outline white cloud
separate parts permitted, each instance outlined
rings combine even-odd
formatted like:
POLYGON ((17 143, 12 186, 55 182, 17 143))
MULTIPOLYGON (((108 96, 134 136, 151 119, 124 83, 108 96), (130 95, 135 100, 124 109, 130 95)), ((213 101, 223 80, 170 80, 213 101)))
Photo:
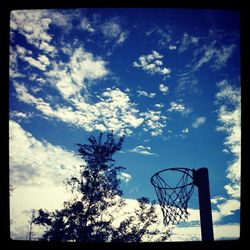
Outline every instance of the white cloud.
POLYGON ((193 128, 197 128, 204 124, 206 121, 206 117, 198 117, 193 123, 193 125, 192 123, 193 128))
MULTIPOLYGON (((66 192, 63 182, 66 178, 79 173, 80 165, 84 165, 84 161, 73 152, 64 149, 57 145, 53 145, 45 140, 41 141, 37 140, 32 134, 24 130, 17 122, 10 120, 9 123, 9 133, 12 138, 9 143, 9 168, 10 182, 15 188, 15 189, 10 198, 10 218, 12 222, 10 226, 11 236, 12 239, 21 239, 25 240, 28 222, 27 211, 33 209, 38 209, 43 208, 53 210, 62 208, 63 202, 71 198, 72 196, 71 192, 66 192)), ((37 230, 36 226, 33 230, 37 230)))
POLYGON ((17 62, 18 55, 16 49, 15 49, 11 46, 10 45, 10 49, 9 54, 10 52, 9 59, 9 74, 10 78, 14 79, 15 78, 20 77, 24 77, 25 75, 20 73, 19 70, 18 60, 17 62))
POLYGON ((140 145, 141 146, 137 146, 133 149, 129 150, 129 152, 138 153, 138 154, 147 155, 156 155, 155 153, 149 152, 151 151, 151 147, 147 147, 140 145))
POLYGON ((230 200, 226 200, 226 201, 222 203, 217 205, 217 206, 219 210, 222 215, 222 216, 226 216, 234 214, 234 212, 240 209, 240 202, 239 200, 231 199, 230 200))
POLYGON ((52 86, 55 86, 64 99, 68 100, 68 98, 73 97, 79 97, 81 90, 85 88, 88 81, 91 81, 99 79, 107 75, 109 70, 106 67, 106 62, 100 58, 94 58, 93 54, 87 52, 82 48, 76 48, 70 58, 69 62, 65 63, 58 63, 54 62, 52 65, 52 70, 45 73, 48 77, 48 80, 51 82, 52 86))
POLYGON ((30 133, 24 130, 17 122, 10 120, 9 125, 10 136, 13 138, 10 142, 9 148, 10 168, 10 182, 15 186, 34 186, 47 187, 61 184, 64 179, 70 172, 84 163, 83 161, 72 152, 63 149, 59 146, 55 146, 45 141, 42 142, 33 137, 30 133))
POLYGON ((138 90, 137 92, 139 97, 142 96, 150 98, 154 98, 156 94, 154 93, 149 93, 145 91, 138 90))
MULTIPOLYGON (((197 226, 177 227, 173 229, 173 234, 171 238, 170 239, 171 242, 190 241, 200 241, 201 239, 201 230, 199 225, 197 226)), ((219 224, 215 224, 214 226, 213 224, 214 235, 214 239, 217 240, 235 239, 239 239, 240 237, 240 225, 238 224, 222 224, 224 225, 219 224)))
POLYGON ((102 95, 99 102, 92 104, 75 100, 71 102, 75 107, 57 105, 55 109, 50 103, 45 102, 42 98, 37 98, 30 94, 27 89, 23 84, 13 83, 17 93, 17 98, 21 101, 32 105, 46 117, 55 118, 73 126, 79 127, 89 132, 94 130, 107 131, 113 131, 119 135, 124 134, 130 135, 132 132, 131 128, 136 128, 142 124, 144 120, 143 118, 139 116, 139 110, 135 109, 135 104, 131 102, 129 96, 124 92, 117 88, 115 89, 107 89, 102 95))
POLYGON ((217 84, 219 90, 215 97, 216 97, 216 104, 219 105, 218 114, 218 118, 219 125, 215 130, 226 133, 226 137, 224 143, 225 149, 233 156, 233 160, 228 164, 227 171, 227 177, 231 182, 224 187, 229 195, 233 198, 236 199, 240 198, 240 189, 241 167, 241 92, 240 87, 235 87, 231 85, 225 79, 217 84))
POLYGON ((158 108, 163 108, 164 106, 164 104, 163 103, 162 103, 155 104, 155 107, 158 108))
POLYGON ((186 134, 189 133, 189 130, 190 129, 186 128, 182 130, 182 133, 186 134))
POLYGON ((138 60, 138 62, 133 62, 133 66, 138 68, 142 68, 145 71, 150 74, 155 74, 166 75, 170 74, 171 70, 168 68, 162 66, 163 64, 163 63, 160 59, 164 58, 163 57, 163 55, 161 55, 156 51, 152 51, 152 54, 144 55, 140 56, 138 60))
POLYGON ((147 132, 150 131, 151 136, 157 136, 162 134, 163 133, 163 129, 166 127, 166 123, 167 117, 161 114, 161 111, 157 111, 149 110, 149 111, 141 113, 140 115, 143 117, 144 121, 144 125, 143 130, 147 132))
POLYGON ((121 32, 117 41, 117 44, 121 45, 121 44, 125 43, 124 42, 127 38, 129 33, 127 31, 125 32, 121 32))
POLYGON ((178 48, 174 45, 169 45, 168 49, 169 47, 169 50, 176 50, 178 48))
POLYGON ((49 44, 52 40, 52 36, 48 33, 49 27, 53 20, 49 16, 47 10, 13 10, 10 15, 10 26, 11 30, 16 30, 25 37, 27 42, 33 45, 37 48, 42 50, 47 53, 56 51, 56 49, 53 45, 49 44))
POLYGON ((50 61, 49 61, 48 57, 47 57, 44 55, 39 55, 38 60, 45 65, 50 65, 50 61))
POLYGON ((169 89, 169 87, 163 84, 161 84, 159 85, 159 89, 165 96, 168 91, 169 89))
POLYGON ((125 181, 125 183, 129 183, 127 182, 131 181, 132 177, 130 174, 122 172, 122 173, 119 174, 118 178, 122 180, 123 181, 125 181))
POLYGON ((17 45, 16 46, 16 51, 18 55, 23 56, 28 55, 32 55, 32 51, 25 48, 21 46, 17 45))
POLYGON ((170 112, 184 112, 185 110, 185 106, 184 105, 179 103, 179 104, 175 102, 172 102, 170 103, 171 107, 167 110, 170 112))
POLYGON ((10 117, 13 118, 18 119, 16 120, 28 119, 32 117, 33 115, 29 112, 25 113, 16 111, 11 111, 10 113, 10 117))
POLYGON ((34 59, 32 56, 32 51, 25 48, 21 46, 17 45, 16 46, 16 52, 19 58, 26 62, 32 66, 37 68, 43 71, 45 71, 47 66, 51 64, 50 63, 49 58, 44 55, 39 55, 37 59, 34 59))
POLYGON ((189 115, 187 114, 191 113, 191 109, 185 107, 184 104, 175 102, 174 101, 170 103, 170 107, 171 106, 167 111, 172 112, 178 112, 182 114, 183 115, 189 115))
POLYGON ((211 199, 211 203, 213 204, 217 204, 219 202, 224 201, 227 199, 225 197, 219 196, 215 196, 215 197, 211 199))

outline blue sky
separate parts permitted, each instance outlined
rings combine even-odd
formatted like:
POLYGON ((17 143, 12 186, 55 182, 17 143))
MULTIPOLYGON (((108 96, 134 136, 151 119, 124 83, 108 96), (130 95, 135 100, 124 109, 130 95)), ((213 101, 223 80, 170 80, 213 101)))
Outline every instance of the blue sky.
MULTIPOLYGON (((55 208, 65 199, 62 182, 65 177, 75 171, 81 162, 74 154, 76 148, 74 143, 85 143, 89 135, 112 130, 119 136, 126 135, 122 151, 115 156, 118 165, 127 167, 120 177, 125 199, 132 200, 143 195, 155 201, 156 197, 149 179, 155 172, 165 168, 174 167, 198 168, 207 167, 209 171, 214 224, 216 224, 216 238, 239 236, 240 209, 240 161, 241 129, 240 116, 241 112, 240 73, 240 41, 239 12, 226 10, 158 9, 106 9, 17 10, 11 12, 10 25, 10 180, 15 189, 11 197, 12 238, 23 238, 24 217, 29 209, 42 207, 55 208), (30 200, 26 205, 20 204, 22 200, 30 200), (43 195, 44 199, 35 200, 43 195)), ((196 191, 189 202, 191 214, 190 222, 181 226, 198 225, 197 216, 198 207, 196 191)), ((192 236, 176 236, 176 240, 200 239, 196 230, 192 236)))

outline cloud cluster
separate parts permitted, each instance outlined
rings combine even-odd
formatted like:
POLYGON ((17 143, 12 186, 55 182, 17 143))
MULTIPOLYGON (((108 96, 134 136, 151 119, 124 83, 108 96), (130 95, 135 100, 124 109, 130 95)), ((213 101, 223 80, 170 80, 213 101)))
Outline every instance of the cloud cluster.
POLYGON ((56 51, 56 47, 50 44, 50 43, 53 38, 48 32, 50 26, 53 20, 49 16, 47 10, 15 10, 11 12, 10 19, 10 27, 12 32, 16 31, 25 37, 27 42, 46 53, 51 53, 56 51))
POLYGON ((163 55, 159 54, 157 51, 152 51, 152 53, 147 55, 143 55, 139 57, 138 61, 133 62, 133 66, 137 68, 141 68, 146 72, 150 74, 156 74, 165 75, 163 76, 169 75, 171 71, 170 69, 163 66, 163 63, 161 59, 163 58, 163 55))
MULTIPOLYGON (((84 48, 79 47, 71 50, 68 62, 57 61, 55 60, 51 63, 49 71, 45 71, 46 81, 51 84, 46 86, 56 89, 63 100, 60 104, 55 102, 53 99, 58 98, 55 94, 52 99, 47 96, 47 101, 41 97, 34 96, 41 91, 41 84, 45 84, 42 78, 33 73, 29 78, 39 85, 31 88, 32 94, 24 84, 14 80, 14 85, 19 101, 32 105, 46 117, 57 119, 73 126, 77 126, 90 132, 94 130, 104 131, 108 131, 112 130, 120 135, 124 133, 128 135, 132 134, 132 128, 136 128, 143 124, 145 131, 149 131, 153 137, 162 134, 163 129, 166 125, 166 117, 162 115, 160 111, 154 111, 140 112, 135 107, 136 105, 130 101, 128 94, 118 89, 108 89, 99 96, 97 96, 98 101, 94 104, 87 101, 85 97, 92 82, 101 79, 107 75, 109 71, 106 67, 106 62, 100 58, 96 58, 90 53, 85 51, 84 48)), ((143 96, 153 98, 156 93, 149 93, 145 91, 138 91, 139 96, 143 96)), ((33 54, 20 46, 17 49, 19 55, 33 54)), ((45 64, 47 61, 45 55, 39 57, 45 64)), ((160 87, 165 94, 167 90, 166 85, 160 87)), ((160 57, 156 53, 155 57, 160 57)))
POLYGON ((105 131, 113 131, 120 135, 124 133, 128 135, 132 133, 131 129, 139 126, 143 123, 144 119, 139 116, 139 110, 135 109, 135 104, 131 102, 129 96, 124 92, 117 88, 115 89, 108 89, 99 97, 100 101, 93 104, 85 102, 80 102, 74 99, 74 107, 63 105, 57 105, 54 107, 49 103, 45 102, 42 98, 38 98, 30 94, 24 84, 15 83, 14 85, 17 93, 17 98, 21 101, 32 105, 46 117, 57 119, 71 125, 82 128, 89 132, 94 130, 105 131))
POLYGON ((146 112, 144 112, 140 114, 143 118, 144 119, 143 130, 147 132, 149 131, 152 137, 153 136, 157 136, 162 134, 163 133, 163 129, 167 126, 167 122, 166 124, 167 117, 163 115, 161 111, 156 111, 150 110, 146 112))

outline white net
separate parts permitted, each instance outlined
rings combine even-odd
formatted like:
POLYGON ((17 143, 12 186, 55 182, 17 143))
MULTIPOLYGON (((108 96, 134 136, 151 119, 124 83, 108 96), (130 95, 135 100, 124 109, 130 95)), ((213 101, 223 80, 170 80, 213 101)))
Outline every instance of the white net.
POLYGON ((194 188, 192 173, 193 170, 184 168, 169 168, 171 169, 166 169, 159 172, 152 176, 151 182, 154 187, 163 213, 164 223, 166 225, 173 224, 177 224, 181 221, 187 220, 189 214, 187 210, 189 200, 193 192, 194 188), (164 172, 166 176, 167 171, 178 171, 181 177, 175 186, 173 187, 166 183, 166 182, 161 175, 164 172))

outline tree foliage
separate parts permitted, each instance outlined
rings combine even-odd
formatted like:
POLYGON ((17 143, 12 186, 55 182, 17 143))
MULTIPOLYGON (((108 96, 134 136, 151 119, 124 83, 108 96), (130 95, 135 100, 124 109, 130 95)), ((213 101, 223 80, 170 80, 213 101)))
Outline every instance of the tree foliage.
POLYGON ((63 209, 50 212, 41 208, 38 212, 38 216, 34 219, 34 223, 45 227, 45 231, 40 240, 52 241, 101 242, 141 242, 143 237, 148 237, 159 234, 159 240, 166 240, 170 235, 169 229, 161 235, 157 229, 149 230, 150 226, 157 222, 157 218, 154 203, 150 203, 149 199, 144 197, 138 199, 138 208, 120 222, 118 226, 114 226, 115 216, 126 205, 125 201, 122 197, 122 192, 119 185, 120 181, 118 177, 119 172, 126 168, 114 165, 113 155, 120 150, 124 141, 124 137, 120 137, 117 141, 113 133, 108 133, 105 141, 101 132, 98 138, 91 136, 88 140, 89 144, 75 144, 78 148, 77 153, 83 160, 85 164, 81 166, 81 170, 79 176, 73 176, 67 179, 66 183, 72 192, 79 194, 72 200, 65 202, 63 209))

